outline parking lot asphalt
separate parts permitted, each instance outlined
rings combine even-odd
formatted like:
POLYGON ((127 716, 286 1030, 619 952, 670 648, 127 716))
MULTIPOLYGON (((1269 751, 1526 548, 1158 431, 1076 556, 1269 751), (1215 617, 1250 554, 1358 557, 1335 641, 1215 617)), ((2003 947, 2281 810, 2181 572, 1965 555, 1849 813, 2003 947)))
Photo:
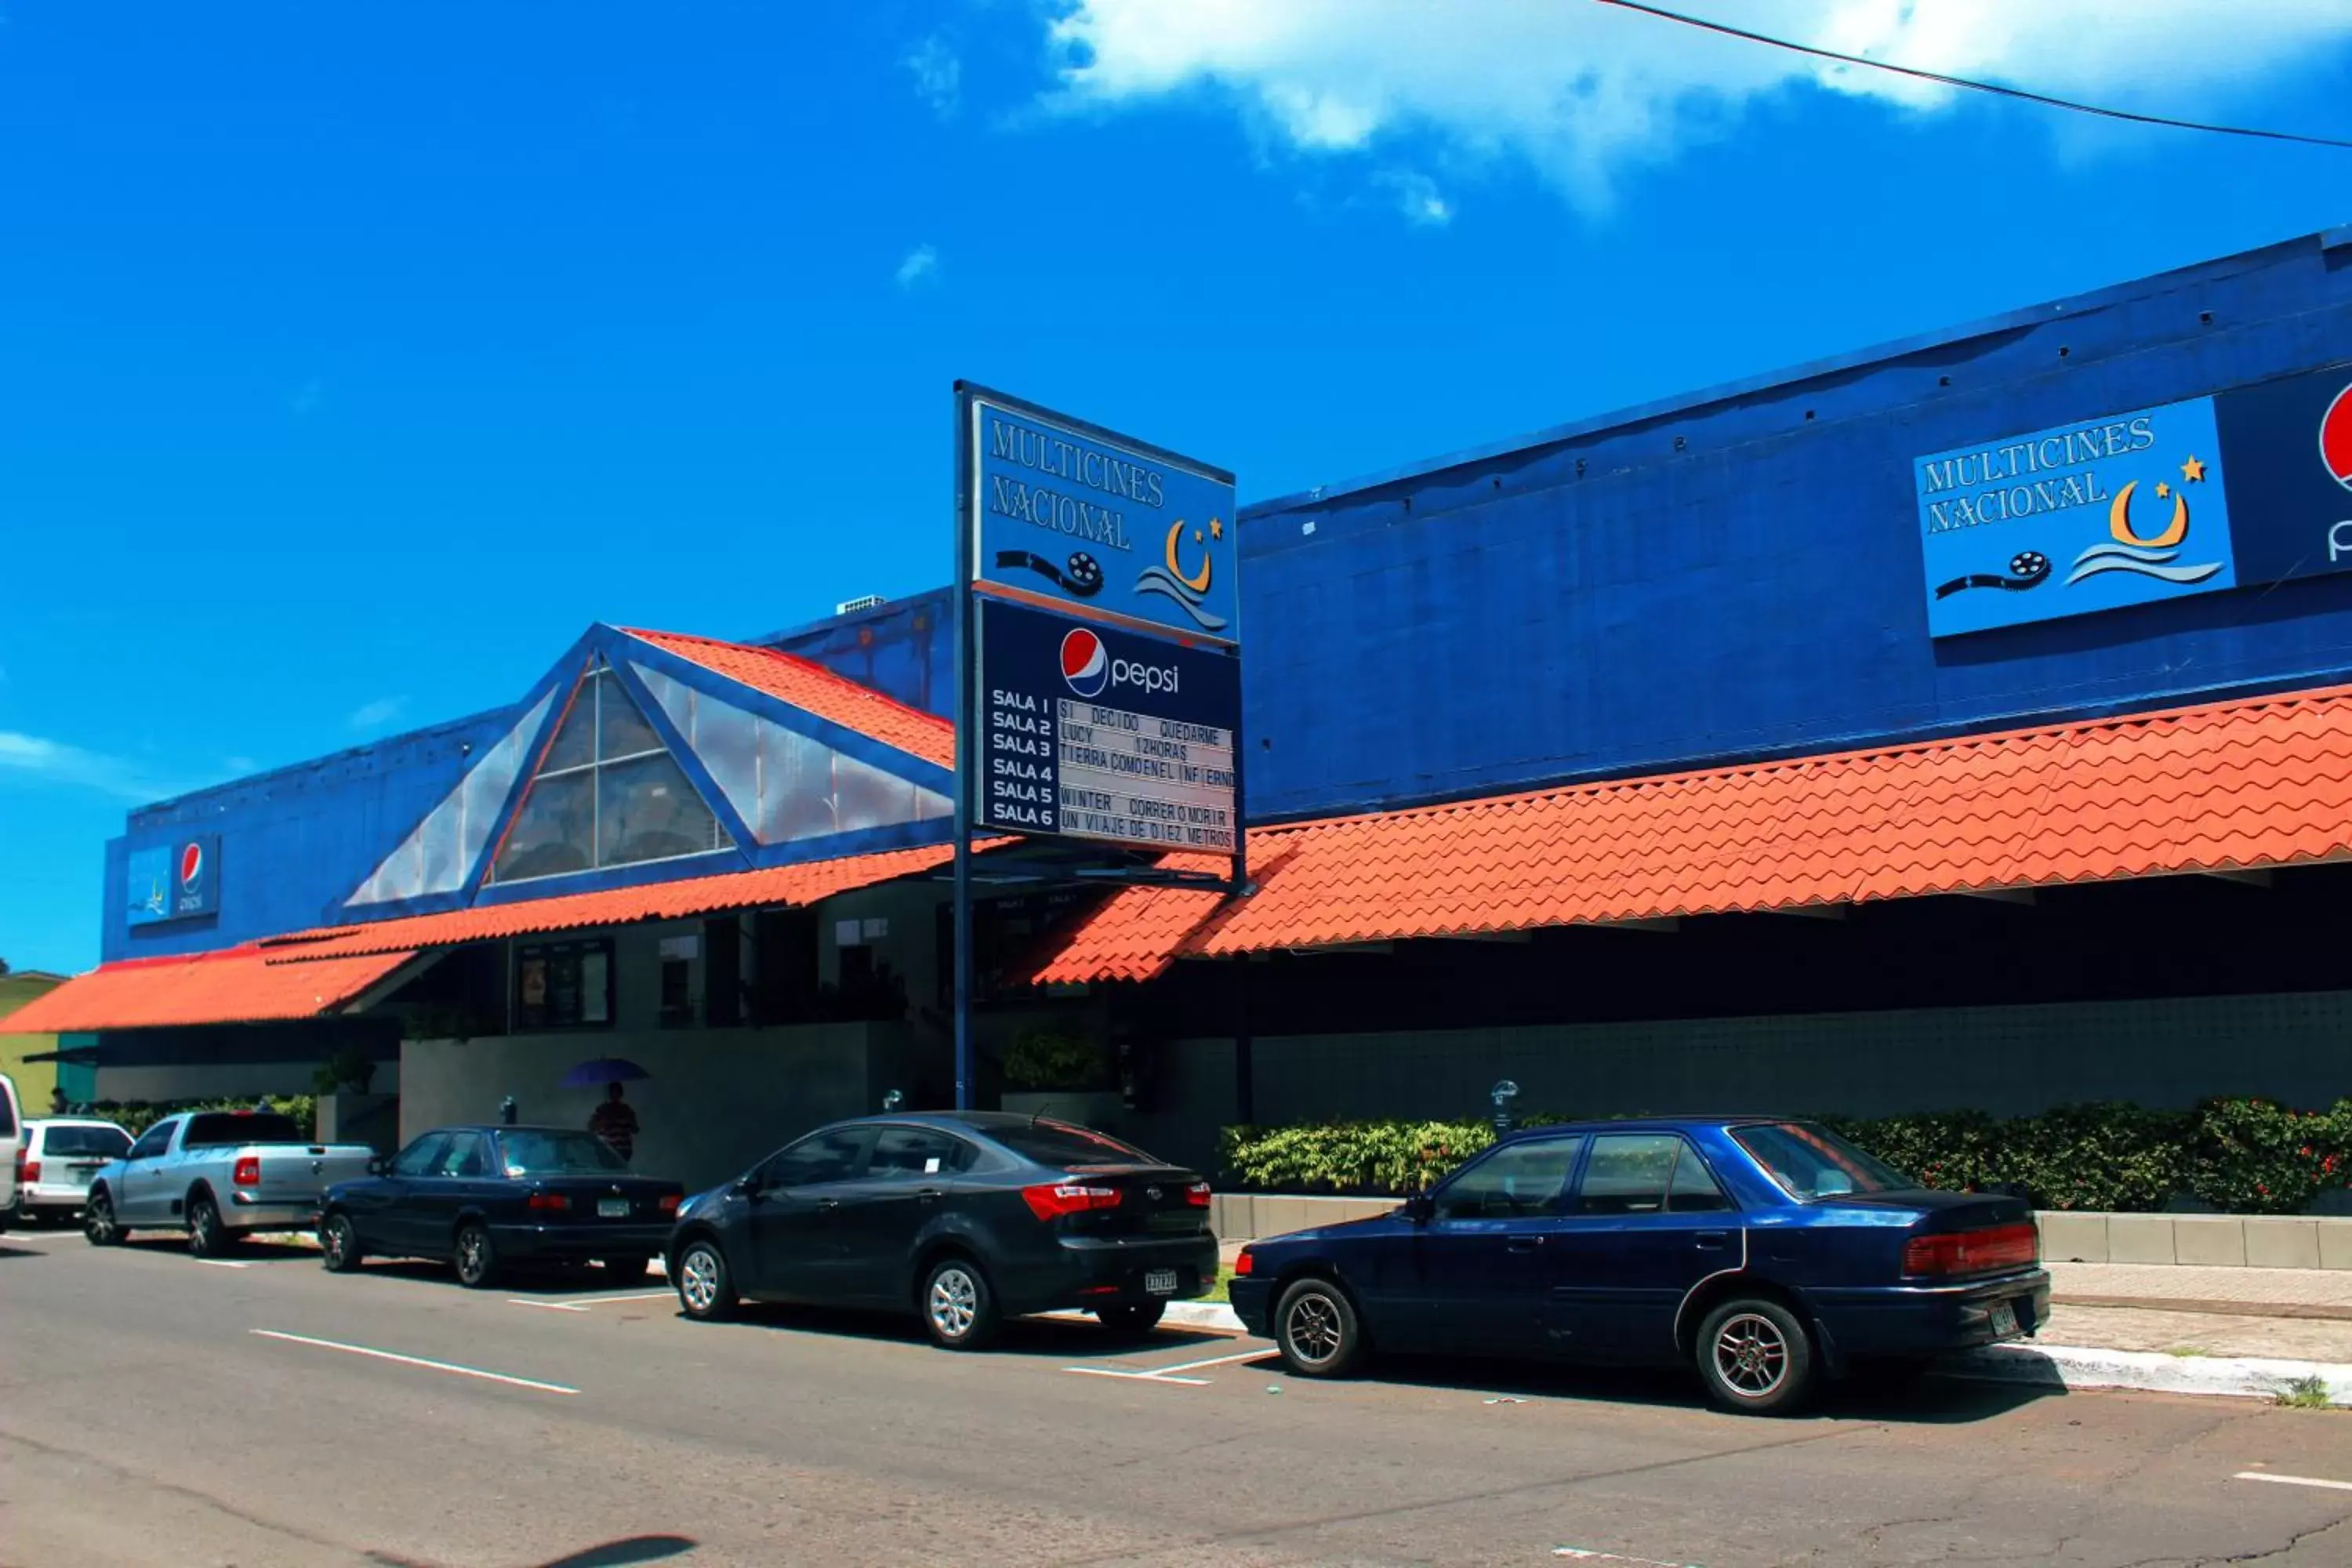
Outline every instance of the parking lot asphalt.
POLYGON ((1019 1323, 994 1352, 954 1356, 922 1343, 910 1323, 777 1310, 727 1326, 688 1323, 664 1291, 583 1281, 467 1292, 433 1268, 373 1264, 358 1278, 326 1275, 310 1251, 253 1247, 226 1266, 199 1264, 163 1241, 99 1252, 68 1232, 0 1237, 0 1563, 14 1568, 86 1564, 478 1564, 583 1568, 636 1563, 1595 1563, 1745 1565, 1972 1563, 2132 1564, 2239 1561, 2337 1566, 2352 1560, 2352 1414, 2144 1394, 2051 1394, 1936 1380, 1902 1392, 1844 1392, 1807 1417, 1770 1422, 1713 1414, 1685 1381, 1436 1363, 1334 1385, 1286 1377, 1261 1342, 1171 1331, 1123 1350, 1085 1321, 1019 1323))

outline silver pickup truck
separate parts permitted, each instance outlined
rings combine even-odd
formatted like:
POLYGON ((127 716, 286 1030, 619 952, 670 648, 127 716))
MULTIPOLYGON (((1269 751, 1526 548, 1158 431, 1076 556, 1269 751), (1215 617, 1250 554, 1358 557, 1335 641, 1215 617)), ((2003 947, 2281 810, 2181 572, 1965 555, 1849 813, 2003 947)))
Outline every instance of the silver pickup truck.
POLYGON ((84 1231, 91 1245, 112 1245, 135 1230, 171 1229, 184 1231, 192 1256, 217 1257, 247 1233, 310 1229, 315 1225, 322 1194, 331 1184, 365 1175, 374 1152, 366 1145, 317 1143, 290 1116, 265 1110, 186 1112, 151 1125, 122 1158, 107 1164, 93 1177, 84 1212, 84 1231))

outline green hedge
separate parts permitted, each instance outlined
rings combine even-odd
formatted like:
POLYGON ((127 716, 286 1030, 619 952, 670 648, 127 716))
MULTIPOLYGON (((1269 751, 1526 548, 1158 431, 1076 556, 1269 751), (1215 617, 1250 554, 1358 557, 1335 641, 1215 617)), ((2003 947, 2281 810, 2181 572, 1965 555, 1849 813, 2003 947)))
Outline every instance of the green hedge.
POLYGON ((158 1101, 98 1101, 76 1108, 73 1113, 113 1121, 137 1137, 163 1117, 185 1111, 266 1110, 285 1113, 315 1135, 316 1124, 316 1098, 310 1095, 275 1095, 234 1099, 158 1101))
MULTIPOLYGON (((2047 1209, 2158 1211, 2182 1194, 2228 1214, 2305 1213, 2323 1193, 2352 1185, 2352 1099, 2320 1111, 2298 1110, 2257 1099, 2214 1100, 2188 1111, 2153 1110, 2117 1102, 2060 1107, 2037 1116, 2000 1120, 1979 1112, 1936 1112, 1877 1119, 1817 1118, 1927 1186, 1955 1190, 2010 1190, 2047 1209)), ((1221 1150, 1227 1176, 1240 1190, 1394 1195, 1422 1189, 1494 1142, 1490 1127, 1478 1121, 1339 1122, 1307 1127, 1223 1129, 1221 1150)), ((1529 1116, 1528 1124, 1560 1119, 1529 1116)))

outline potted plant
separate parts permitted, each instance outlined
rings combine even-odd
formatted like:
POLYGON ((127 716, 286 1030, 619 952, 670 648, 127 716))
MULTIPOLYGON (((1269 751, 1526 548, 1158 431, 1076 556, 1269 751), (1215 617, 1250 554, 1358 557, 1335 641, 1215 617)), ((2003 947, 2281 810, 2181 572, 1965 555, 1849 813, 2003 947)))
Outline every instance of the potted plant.
POLYGON ((999 1099, 1002 1109, 1022 1114, 1041 1114, 1100 1128, 1117 1122, 1124 1108, 1121 1096, 1115 1090, 1110 1057, 1098 1042, 1050 1027, 1038 1027, 1021 1034, 1005 1053, 1003 1064, 1005 1090, 999 1099))

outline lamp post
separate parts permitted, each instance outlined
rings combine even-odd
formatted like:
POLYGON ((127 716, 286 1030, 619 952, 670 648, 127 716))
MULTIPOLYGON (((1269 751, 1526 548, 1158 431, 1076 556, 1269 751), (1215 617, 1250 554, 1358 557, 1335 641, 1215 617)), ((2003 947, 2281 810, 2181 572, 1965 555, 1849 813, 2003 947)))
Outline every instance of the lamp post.
POLYGON ((1515 1081, 1507 1079, 1496 1081, 1490 1092, 1493 1104, 1492 1126, 1497 1138, 1507 1135, 1517 1124, 1509 1103, 1521 1092, 1515 1081))

